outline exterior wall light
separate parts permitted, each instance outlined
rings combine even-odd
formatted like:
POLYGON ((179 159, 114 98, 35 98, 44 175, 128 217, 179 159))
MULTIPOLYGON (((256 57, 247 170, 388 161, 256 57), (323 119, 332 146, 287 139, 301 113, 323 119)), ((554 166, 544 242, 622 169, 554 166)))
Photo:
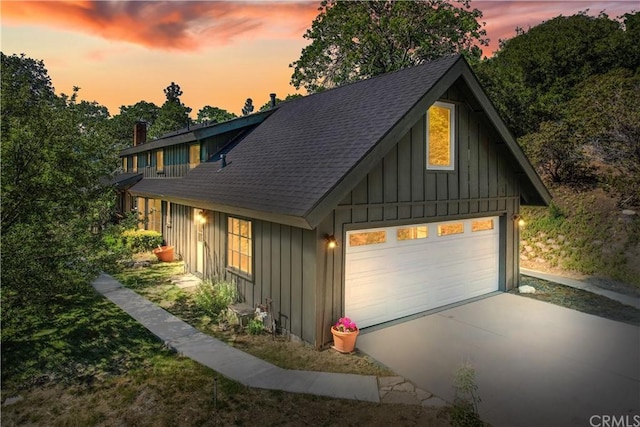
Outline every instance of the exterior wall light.
POLYGON ((522 227, 527 224, 526 223, 522 217, 518 214, 514 214, 512 218, 515 223, 516 223, 518 227, 522 227))
POLYGON ((324 238, 327 244, 327 248, 330 249, 335 249, 338 245, 338 243, 334 235, 325 234, 324 238))
POLYGON ((204 224, 207 222, 206 215, 203 210, 200 210, 197 215, 197 220, 200 224, 204 224))

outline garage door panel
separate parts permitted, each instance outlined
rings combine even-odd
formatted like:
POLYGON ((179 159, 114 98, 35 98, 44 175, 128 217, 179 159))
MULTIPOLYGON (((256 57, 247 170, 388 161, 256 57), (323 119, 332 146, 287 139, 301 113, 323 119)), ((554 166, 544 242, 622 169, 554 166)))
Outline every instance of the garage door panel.
MULTIPOLYGON (((397 229, 406 227, 391 227, 374 229, 386 231, 386 243, 350 247, 347 233, 345 272, 345 312, 364 327, 392 320, 498 290, 498 229, 471 232, 472 220, 454 221, 464 224, 464 233, 442 236, 437 235, 437 223, 427 224, 429 232, 428 237, 411 240, 397 240, 397 229)), ((497 217, 490 218, 497 224, 497 217)))

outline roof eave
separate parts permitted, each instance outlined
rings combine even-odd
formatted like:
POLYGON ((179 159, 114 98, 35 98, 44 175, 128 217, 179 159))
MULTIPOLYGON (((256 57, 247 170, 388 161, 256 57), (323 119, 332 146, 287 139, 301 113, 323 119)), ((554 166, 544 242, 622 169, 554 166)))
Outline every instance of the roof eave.
POLYGON ((119 153, 120 157, 156 149, 186 143, 196 142, 214 136, 253 126, 262 122, 277 109, 272 107, 272 109, 238 118, 225 122, 213 124, 207 127, 199 128, 176 135, 171 135, 150 141, 146 143, 126 148, 119 153))
POLYGON ((531 187, 537 194, 531 194, 524 198, 525 204, 548 206, 551 201, 552 196, 547 188, 531 164, 529 160, 511 132, 507 127, 494 106, 483 90, 477 78, 469 66, 465 64, 462 68, 462 76, 473 95, 480 104, 490 122, 494 125, 496 129, 507 145, 523 171, 531 187))
POLYGON ((129 190, 132 195, 162 200, 195 208, 216 211, 237 216, 283 224, 305 229, 311 230, 315 228, 305 218, 292 215, 261 211, 221 204, 208 201, 191 199, 169 194, 165 194, 158 192, 136 190, 134 186, 129 190))

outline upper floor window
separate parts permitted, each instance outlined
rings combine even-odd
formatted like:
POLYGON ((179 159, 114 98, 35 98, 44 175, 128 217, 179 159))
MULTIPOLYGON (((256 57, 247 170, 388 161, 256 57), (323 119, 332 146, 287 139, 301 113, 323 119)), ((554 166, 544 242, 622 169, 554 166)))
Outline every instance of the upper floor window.
POLYGON ((250 276, 252 273, 252 225, 251 221, 232 217, 228 217, 227 263, 230 268, 250 276))
POLYGON ((163 149, 159 149, 156 153, 156 172, 163 172, 164 168, 164 153, 163 149))
POLYGON ((136 155, 135 154, 132 158, 132 172, 137 173, 138 169, 138 156, 136 155))
POLYGON ((124 173, 128 172, 128 166, 127 161, 128 161, 127 157, 123 157, 122 160, 122 168, 124 173))
POLYGON ((451 104, 437 102, 429 108, 427 115, 427 140, 426 147, 427 149, 426 168, 430 170, 454 170, 455 161, 454 154, 455 105, 451 104))
POLYGON ((189 158, 190 168, 193 168, 197 166, 200 162, 200 154, 201 152, 199 143, 196 143, 189 146, 189 158))

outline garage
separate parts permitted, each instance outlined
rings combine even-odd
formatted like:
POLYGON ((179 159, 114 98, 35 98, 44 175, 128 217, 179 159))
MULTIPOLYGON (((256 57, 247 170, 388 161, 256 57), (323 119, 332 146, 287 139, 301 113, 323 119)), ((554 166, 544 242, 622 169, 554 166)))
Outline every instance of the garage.
POLYGON ((345 243, 345 314, 355 320, 361 328, 397 319, 478 296, 498 290, 499 252, 499 225, 498 217, 479 218, 347 231, 345 243))

